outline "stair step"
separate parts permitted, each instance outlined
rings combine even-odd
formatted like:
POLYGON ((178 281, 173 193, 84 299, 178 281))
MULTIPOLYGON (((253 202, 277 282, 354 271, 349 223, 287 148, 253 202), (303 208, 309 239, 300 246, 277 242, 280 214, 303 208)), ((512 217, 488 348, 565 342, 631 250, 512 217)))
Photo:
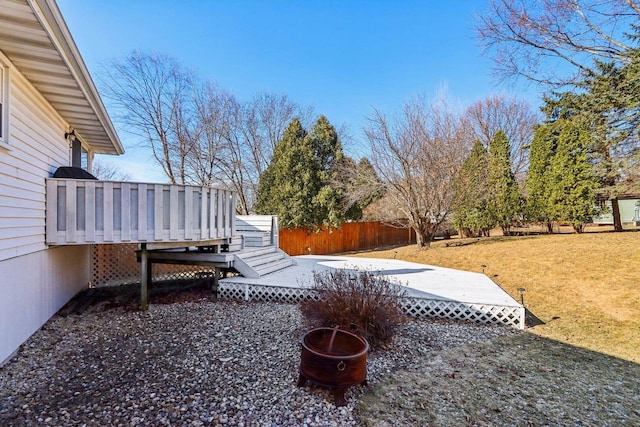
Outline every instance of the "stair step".
POLYGON ((265 264, 255 270, 262 276, 288 267, 294 265, 293 260, 289 259, 283 259, 280 261, 274 262, 267 264, 265 264))
POLYGON ((242 258, 242 259, 246 261, 252 258, 267 254, 276 253, 278 249, 274 246, 269 246, 271 247, 265 247, 257 249, 246 250, 238 255, 242 258))
POLYGON ((262 265, 270 263, 279 261, 280 260, 285 259, 285 255, 281 253, 265 254, 257 257, 245 258, 242 259, 253 268, 257 268, 262 265))

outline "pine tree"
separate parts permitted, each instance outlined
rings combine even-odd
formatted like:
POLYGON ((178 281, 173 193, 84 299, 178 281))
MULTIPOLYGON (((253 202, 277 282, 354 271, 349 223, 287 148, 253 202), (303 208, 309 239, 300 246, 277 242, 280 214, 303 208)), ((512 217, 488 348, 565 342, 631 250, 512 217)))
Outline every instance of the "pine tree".
POLYGON ((313 200, 320 188, 320 173, 311 142, 307 135, 298 118, 294 118, 287 127, 281 140, 277 142, 271 162, 260 177, 255 211, 259 214, 277 215, 281 226, 286 228, 301 227, 313 227, 316 223, 316 217, 313 200))
POLYGON ((509 235, 511 226, 521 213, 521 197, 519 187, 512 170, 510 156, 510 144, 504 132, 498 131, 490 143, 489 152, 489 169, 488 178, 489 198, 487 203, 489 212, 495 223, 501 227, 504 235, 509 235))
POLYGON ((640 127, 640 49, 630 49, 625 54, 627 61, 618 63, 596 61, 592 71, 584 74, 579 86, 582 90, 578 93, 572 92, 555 93, 546 99, 545 113, 553 119, 579 117, 589 130, 591 143, 591 162, 595 165, 594 174, 600 183, 599 194, 611 200, 615 231, 622 231, 618 199, 619 194, 640 189, 640 163, 638 159, 639 146, 638 131, 640 127))
POLYGON ((316 122, 311 132, 308 137, 312 139, 312 143, 315 157, 319 163, 320 168, 325 174, 329 174, 332 170, 335 164, 343 158, 343 148, 335 129, 324 115, 321 115, 316 122))
POLYGON ((550 164, 552 186, 550 190, 549 199, 550 204, 553 208, 554 215, 558 220, 570 223, 578 234, 584 230, 585 223, 591 222, 596 213, 596 194, 598 183, 589 157, 590 141, 590 133, 586 125, 577 118, 565 120, 557 142, 557 149, 550 164))
POLYGON ((276 145, 272 159, 260 178, 255 211, 259 214, 278 215, 280 226, 287 228, 299 227, 313 229, 321 225, 338 226, 343 221, 346 209, 342 206, 340 190, 331 184, 337 172, 336 166, 343 158, 342 146, 335 129, 324 116, 320 116, 311 133, 306 132, 298 119, 294 118, 285 131, 282 138, 276 145))
POLYGON ((552 186, 551 171, 550 166, 556 151, 557 141, 560 132, 562 128, 562 120, 539 126, 535 133, 530 146, 529 163, 529 168, 526 180, 527 199, 526 202, 526 215, 528 220, 538 222, 545 224, 549 233, 553 233, 554 209, 550 196, 552 186))
POLYGON ((312 147, 319 177, 319 189, 313 200, 313 204, 315 208, 315 224, 338 227, 342 222, 345 214, 341 200, 340 190, 332 184, 338 174, 337 166, 344 156, 342 146, 335 129, 323 114, 317 120, 311 132, 307 137, 312 147))
POLYGON ((483 235, 488 235, 489 231, 495 224, 487 209, 488 179, 488 167, 489 163, 488 154, 483 144, 478 140, 474 145, 469 155, 464 161, 459 175, 454 183, 455 193, 453 220, 454 225, 463 236, 470 237, 483 235))

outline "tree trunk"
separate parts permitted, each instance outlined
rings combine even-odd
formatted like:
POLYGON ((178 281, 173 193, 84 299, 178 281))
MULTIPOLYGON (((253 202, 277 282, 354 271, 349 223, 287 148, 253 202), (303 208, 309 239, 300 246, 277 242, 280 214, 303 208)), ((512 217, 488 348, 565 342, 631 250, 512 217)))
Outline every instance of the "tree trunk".
POLYGON ((433 234, 428 230, 421 229, 420 227, 415 226, 411 228, 413 228, 415 232, 416 236, 416 243, 419 248, 429 248, 432 240, 433 240, 433 234))
POLYGON ((620 212, 619 206, 619 202, 617 198, 613 198, 615 199, 611 199, 612 209, 612 213, 614 226, 614 230, 619 232, 623 231, 620 212))
POLYGON ((553 226, 553 222, 551 221, 547 221, 546 224, 546 226, 548 234, 552 234, 554 233, 553 226))

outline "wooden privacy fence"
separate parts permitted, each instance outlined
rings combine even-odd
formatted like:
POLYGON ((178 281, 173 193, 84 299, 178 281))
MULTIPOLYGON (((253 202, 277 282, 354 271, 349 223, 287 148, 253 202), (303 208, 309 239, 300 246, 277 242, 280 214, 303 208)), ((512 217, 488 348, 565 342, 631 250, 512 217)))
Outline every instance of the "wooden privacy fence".
POLYGON ((410 229, 392 227, 379 222, 351 222, 342 224, 341 228, 323 228, 318 232, 299 229, 279 229, 279 245, 282 250, 292 256, 315 254, 322 255, 353 251, 368 250, 380 247, 415 243, 415 233, 410 229))

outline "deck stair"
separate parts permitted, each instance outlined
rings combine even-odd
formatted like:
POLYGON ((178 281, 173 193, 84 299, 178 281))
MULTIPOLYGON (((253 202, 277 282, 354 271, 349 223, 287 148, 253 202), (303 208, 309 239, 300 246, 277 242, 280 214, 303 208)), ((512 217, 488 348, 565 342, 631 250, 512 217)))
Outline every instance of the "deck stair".
POLYGON ((249 278, 259 278, 265 275, 288 267, 294 265, 294 260, 285 252, 274 246, 269 246, 250 250, 246 247, 245 250, 235 254, 235 258, 233 264, 234 269, 243 276, 249 278))
POLYGON ((238 215, 235 219, 235 232, 243 237, 244 247, 255 247, 278 246, 278 232, 277 217, 269 215, 238 215))

